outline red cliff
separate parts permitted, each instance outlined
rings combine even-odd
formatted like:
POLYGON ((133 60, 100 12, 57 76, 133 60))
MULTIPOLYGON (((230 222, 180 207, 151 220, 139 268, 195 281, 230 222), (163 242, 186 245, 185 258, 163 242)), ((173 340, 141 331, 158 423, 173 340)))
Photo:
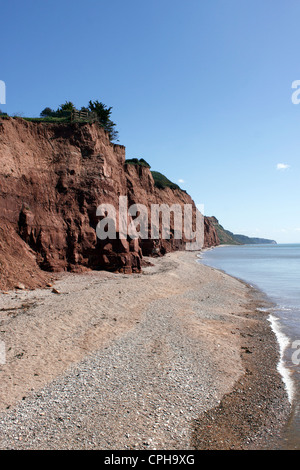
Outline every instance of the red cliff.
MULTIPOLYGON (((184 249, 185 240, 117 240, 99 241, 95 229, 99 219, 96 215, 96 208, 103 202, 118 206, 119 196, 127 196, 129 205, 139 203, 150 207, 151 203, 163 204, 194 204, 189 195, 178 189, 157 189, 149 168, 136 165, 125 164, 125 146, 111 144, 104 130, 97 124, 56 124, 28 122, 19 118, 0 119, 0 216, 1 220, 0 235, 0 288, 9 289, 21 282, 27 287, 43 286, 47 280, 46 272, 77 271, 88 269, 106 269, 128 273, 140 271, 143 255, 158 255, 177 249, 184 249)), ((211 246, 219 243, 216 231, 209 219, 205 218, 205 246, 211 246)))

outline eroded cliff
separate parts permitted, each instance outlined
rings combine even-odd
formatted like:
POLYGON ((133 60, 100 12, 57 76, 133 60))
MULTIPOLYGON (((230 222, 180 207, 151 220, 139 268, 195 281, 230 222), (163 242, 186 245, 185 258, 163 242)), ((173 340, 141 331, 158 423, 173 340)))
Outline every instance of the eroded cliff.
MULTIPOLYGON (((28 122, 19 118, 0 119, 0 157, 1 161, 0 176, 0 288, 9 289, 21 282, 27 287, 43 286, 47 280, 47 272, 72 271, 78 272, 88 269, 106 269, 128 273, 139 272, 143 262, 143 255, 160 255, 172 250, 185 248, 185 240, 161 240, 98 240, 95 230, 99 219, 96 215, 96 208, 103 202, 111 204, 117 208, 119 196, 128 196, 128 204, 140 203, 148 207, 152 204, 194 204, 189 195, 178 189, 157 189, 149 168, 136 165, 125 164, 125 146, 112 144, 104 130, 97 124, 56 124, 28 122)), ((216 231, 209 219, 205 219, 205 246, 211 246, 219 243, 216 231)))

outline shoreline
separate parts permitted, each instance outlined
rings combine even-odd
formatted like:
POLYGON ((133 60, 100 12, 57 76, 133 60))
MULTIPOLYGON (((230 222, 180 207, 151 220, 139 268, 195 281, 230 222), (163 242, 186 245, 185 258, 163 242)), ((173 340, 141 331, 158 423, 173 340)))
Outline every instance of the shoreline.
POLYGON ((269 314, 268 320, 270 323, 272 330, 276 336, 279 347, 279 361, 277 365, 277 369, 280 374, 285 385, 288 397, 289 402, 293 407, 293 403, 295 392, 294 383, 291 376, 291 371, 285 366, 284 361, 284 354, 291 341, 281 330, 280 326, 278 325, 279 319, 272 314, 269 314))
MULTIPOLYGON (((279 324, 279 318, 273 315, 273 311, 277 305, 260 287, 255 284, 253 285, 243 279, 228 273, 224 270, 202 263, 214 270, 221 272, 234 278, 243 283, 255 292, 255 295, 259 297, 265 304, 263 307, 259 306, 256 310, 267 315, 266 319, 275 338, 277 343, 277 355, 278 359, 276 368, 283 384, 289 405, 289 411, 287 410, 282 416, 282 423, 279 425, 284 433, 286 431, 285 426, 292 416, 295 406, 294 400, 295 390, 295 385, 292 376, 292 372, 285 364, 283 359, 286 348, 290 345, 290 339, 283 333, 279 324)), ((280 430, 277 430, 275 440, 273 437, 273 446, 280 449, 284 448, 284 437, 280 430)), ((271 445, 266 442, 263 444, 263 448, 269 449, 271 445)), ((209 249, 219 248, 223 246, 231 246, 229 245, 222 245, 218 247, 213 247, 209 249)), ((203 260, 203 256, 199 256, 199 260, 203 260)))
POLYGON ((10 348, 7 365, 0 367, 2 381, 0 427, 0 448, 29 449, 74 449, 87 448, 110 449, 251 449, 276 447, 281 428, 289 416, 290 408, 283 382, 277 370, 279 355, 277 341, 265 314, 257 309, 270 305, 257 289, 216 269, 197 263, 196 252, 176 252, 150 260, 154 263, 138 275, 116 275, 104 272, 60 276, 55 284, 61 295, 45 290, 0 295, 2 338, 10 348), (85 389, 81 390, 77 376, 84 375, 85 389), (67 427, 64 415, 69 405, 67 427), (77 413, 76 404, 80 403, 81 411, 77 413), (75 430, 69 426, 76 422, 75 430), (111 378, 107 383, 106 374, 111 378))
MULTIPOLYGON (((281 328, 278 324, 279 322, 279 318, 274 316, 273 313, 269 313, 277 307, 276 303, 271 299, 268 296, 259 286, 250 284, 250 283, 243 279, 232 275, 223 270, 203 263, 204 265, 230 276, 244 284, 249 287, 260 293, 262 299, 267 303, 268 307, 259 308, 257 309, 263 313, 268 313, 268 317, 267 319, 269 322, 272 330, 275 335, 278 345, 279 353, 279 357, 277 367, 278 372, 281 376, 286 388, 286 391, 290 405, 293 406, 293 399, 295 391, 294 388, 294 383, 291 377, 291 372, 285 365, 283 360, 284 354, 286 349, 290 343, 290 339, 282 332, 281 328)), ((227 246, 232 246, 230 245, 220 245, 217 247, 212 247, 201 251, 201 253, 207 251, 220 247, 227 246)), ((199 260, 203 260, 203 257, 199 255, 199 260)))
MULTIPOLYGON (((255 328, 248 328, 240 334, 246 339, 241 347, 244 351, 242 355, 246 374, 237 381, 229 394, 225 394, 218 406, 205 413, 200 419, 195 421, 193 440, 194 448, 198 450, 275 450, 281 447, 282 432, 292 412, 292 408, 283 379, 278 369, 281 355, 280 348, 276 335, 269 324, 269 315, 268 308, 272 308, 272 303, 267 298, 264 292, 240 279, 230 276, 247 286, 249 290, 249 317, 258 320, 255 328), (260 317, 263 312, 264 318, 260 317)), ((211 268, 217 271, 224 272, 215 268, 211 268)))

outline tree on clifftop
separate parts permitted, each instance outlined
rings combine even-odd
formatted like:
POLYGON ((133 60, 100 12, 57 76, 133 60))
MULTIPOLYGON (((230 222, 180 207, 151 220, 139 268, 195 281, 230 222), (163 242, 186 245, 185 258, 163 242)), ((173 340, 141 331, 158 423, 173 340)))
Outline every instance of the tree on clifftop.
POLYGON ((91 101, 90 99, 88 109, 91 111, 96 113, 98 118, 99 122, 109 134, 110 141, 117 140, 118 134, 118 133, 115 128, 116 125, 110 118, 112 107, 108 107, 102 103, 97 100, 95 101, 91 101))
POLYGON ((76 109, 75 105, 71 102, 70 101, 66 101, 64 104, 60 105, 57 111, 58 115, 59 113, 70 112, 76 109))
POLYGON ((47 108, 44 108, 40 114, 41 117, 46 117, 50 116, 55 112, 49 107, 45 107, 47 108))

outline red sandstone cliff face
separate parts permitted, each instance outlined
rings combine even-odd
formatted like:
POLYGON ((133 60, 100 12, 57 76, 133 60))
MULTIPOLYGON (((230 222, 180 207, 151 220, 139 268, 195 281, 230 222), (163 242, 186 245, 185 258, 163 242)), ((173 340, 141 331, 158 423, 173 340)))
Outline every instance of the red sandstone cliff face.
MULTIPOLYGON (((140 203, 150 207, 150 203, 181 204, 194 204, 191 198, 184 191, 156 188, 149 168, 125 164, 125 147, 111 144, 105 132, 96 124, 60 124, 32 123, 16 118, 0 119, 0 216, 1 220, 0 235, 0 289, 13 288, 19 281, 28 287, 43 286, 48 278, 46 272, 79 271, 86 269, 107 269, 129 273, 141 271, 142 255, 163 254, 168 251, 184 248, 184 240, 112 240, 101 241, 97 238, 95 229, 99 219, 96 215, 96 208, 103 202, 113 204, 117 209, 119 196, 128 196, 128 204, 140 203)), ((214 227, 205 218, 205 246, 211 246, 219 243, 214 227)))

